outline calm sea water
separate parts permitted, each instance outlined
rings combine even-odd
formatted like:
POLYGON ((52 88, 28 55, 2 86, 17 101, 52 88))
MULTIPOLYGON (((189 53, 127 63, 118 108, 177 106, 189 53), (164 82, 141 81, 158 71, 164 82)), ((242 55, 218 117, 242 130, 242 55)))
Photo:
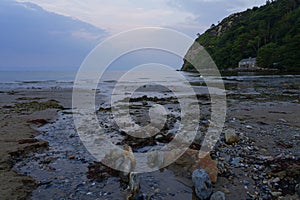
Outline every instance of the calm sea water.
MULTIPOLYGON (((35 87, 44 88, 58 87, 69 88, 73 87, 74 81, 76 77, 77 71, 0 71, 0 88, 3 90, 27 88, 35 87)), ((111 71, 106 73, 101 80, 104 81, 113 81, 117 80, 119 76, 125 72, 119 71, 111 71)))
MULTIPOLYGON (((3 90, 20 89, 36 87, 43 88, 61 87, 62 88, 72 88, 78 71, 0 71, 0 89, 3 90)), ((232 80, 236 81, 247 80, 264 80, 267 82, 273 80, 295 78, 299 78, 300 75, 287 75, 283 74, 279 75, 269 74, 264 74, 247 73, 243 74, 226 75, 222 77, 225 82, 232 80)), ((105 84, 111 84, 117 82, 120 78, 120 77, 126 73, 126 71, 106 71, 104 75, 100 78, 100 83, 105 84)), ((190 83, 197 82, 201 82, 202 78, 198 75, 194 73, 182 72, 176 72, 174 69, 174 73, 179 73, 185 77, 190 83)), ((167 73, 161 75, 162 81, 172 82, 176 83, 177 80, 175 76, 169 75, 167 71, 167 73)), ((143 74, 156 73, 158 72, 154 70, 154 72, 146 71, 147 72, 142 72, 137 76, 141 75, 141 77, 136 77, 142 79, 143 74)), ((163 73, 163 71, 159 71, 159 73, 163 73)), ((215 77, 215 80, 220 79, 215 77)), ((145 79, 145 82, 150 81, 145 79)))
MULTIPOLYGON (((43 88, 60 87, 67 88, 73 87, 74 82, 78 71, 0 71, 0 86, 1 90, 12 89, 36 87, 43 88)), ((106 71, 100 79, 100 83, 112 83, 117 81, 128 71, 106 71)), ((176 82, 176 77, 168 74, 168 72, 159 71, 162 81, 172 81, 176 82)), ((154 70, 153 72, 147 71, 141 71, 140 75, 141 75, 140 79, 143 79, 143 75, 151 73, 154 74, 158 72, 154 70)), ((87 74, 87 81, 92 81, 88 79, 94 75, 92 74, 87 74)), ((190 77, 185 75, 191 73, 180 72, 183 76, 190 77)), ((139 79, 139 74, 133 79, 139 79)), ((191 79, 195 76, 192 73, 191 79)), ((146 77, 144 82, 148 81, 146 77)), ((195 77, 199 79, 199 75, 195 77)), ((174 73, 178 73, 175 71, 174 69, 174 73)))
POLYGON ((0 71, 0 83, 9 83, 28 82, 49 81, 61 81, 68 82, 73 81, 76 75, 76 71, 0 71))

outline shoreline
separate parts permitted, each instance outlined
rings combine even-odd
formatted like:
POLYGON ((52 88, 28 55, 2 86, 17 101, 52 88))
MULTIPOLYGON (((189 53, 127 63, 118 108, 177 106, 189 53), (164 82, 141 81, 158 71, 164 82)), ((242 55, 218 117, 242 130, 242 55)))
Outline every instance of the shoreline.
POLYGON ((16 172, 14 168, 15 164, 38 150, 48 148, 48 142, 35 138, 42 133, 38 131, 32 126, 40 126, 44 123, 35 122, 34 120, 41 119, 45 120, 45 123, 51 123, 55 121, 58 116, 57 112, 60 110, 56 108, 60 103, 55 103, 47 105, 45 104, 53 99, 61 100, 66 106, 68 104, 65 98, 61 99, 51 95, 52 91, 47 89, 38 91, 34 90, 24 91, 26 90, 18 90, 1 92, 0 97, 0 109, 1 117, 0 126, 1 130, 0 135, 0 155, 1 159, 0 164, 0 169, 1 173, 0 180, 3 184, 0 185, 0 193, 2 199, 28 199, 32 191, 37 188, 36 180, 29 176, 16 172), (33 101, 35 105, 30 105, 33 101), (36 108, 30 109, 31 106, 36 108))
MULTIPOLYGON (((239 73, 253 73, 252 75, 288 75, 300 75, 300 71, 287 71, 274 69, 256 70, 241 70, 237 68, 238 69, 224 70, 219 70, 221 75, 222 76, 229 76, 227 75, 239 76, 238 72, 239 73)), ((181 70, 175 70, 178 71, 192 73, 199 73, 198 71, 194 70, 183 70, 179 69, 181 70)))
POLYGON ((1 172, 1 176, 0 180, 2 183, 5 182, 6 184, 1 184, 0 189, 1 197, 4 199, 23 199, 28 198, 33 190, 36 189, 37 185, 36 181, 32 177, 24 175, 18 173, 14 170, 14 166, 19 160, 29 156, 29 154, 34 152, 40 149, 48 149, 48 142, 36 139, 34 138, 42 133, 37 131, 28 124, 27 121, 42 118, 50 122, 57 117, 56 110, 50 110, 48 109, 43 111, 37 111, 29 115, 20 117, 13 114, 6 118, 1 121, 1 138, 0 142, 1 160, 0 166, 1 172))
MULTIPOLYGON (((15 152, 15 157, 8 159, 2 159, 1 166, 3 182, 9 183, 1 186, 0 193, 4 199, 20 199, 29 198, 33 190, 33 199, 38 199, 36 195, 40 192, 52 198, 59 194, 67 198, 80 196, 92 199, 90 192, 101 191, 101 195, 106 195, 116 199, 121 192, 118 176, 111 176, 110 172, 100 164, 87 159, 86 154, 80 150, 73 132, 64 129, 66 125, 71 125, 71 114, 68 110, 71 104, 71 89, 23 89, 12 91, 0 92, 0 111, 5 119, 0 122, 1 128, 7 132, 1 131, 1 152, 7 154, 9 158, 11 149, 21 150, 27 146, 27 156, 22 157, 15 152), (37 177, 41 172, 53 176, 43 181, 24 175, 17 174, 14 170, 12 161, 21 161, 21 165, 25 165, 33 170, 41 170, 33 177, 37 177), (62 132, 52 132, 52 136, 46 132, 42 134, 30 127, 27 121, 43 122, 42 118, 62 132), (47 142, 26 143, 38 135, 52 137, 50 141, 57 144, 44 152, 42 156, 33 153, 42 148, 47 149, 47 142), (66 110, 58 114, 56 109, 46 109, 49 105, 56 107, 61 104, 66 110), (70 183, 74 185, 60 191, 58 186, 70 183), (29 110, 33 107, 46 110, 29 110), (77 188, 81 188, 82 193, 77 194, 77 188), (37 168, 31 166, 34 161, 37 168), (6 169, 4 164, 11 165, 6 169), (79 180, 86 183, 75 182, 79 180), (35 190, 39 185, 39 191, 35 190), (106 187, 107 182, 111 184, 106 187), (75 167, 80 167, 81 171, 75 167), (87 175, 85 170, 89 170, 87 175), (74 175, 74 171, 79 173, 74 175)), ((219 168, 218 179, 214 186, 214 191, 223 191, 228 199, 240 199, 251 195, 255 197, 257 191, 261 195, 279 194, 272 181, 284 178, 283 172, 294 181, 299 181, 298 175, 300 167, 300 153, 297 149, 299 138, 299 118, 297 114, 300 109, 299 101, 296 101, 299 96, 299 85, 296 81, 293 85, 288 78, 288 85, 282 84, 282 79, 270 88, 265 87, 264 83, 255 82, 256 92, 247 91, 247 87, 254 87, 253 82, 225 81, 226 89, 231 91, 228 95, 228 112, 224 132, 233 131, 240 140, 233 144, 227 144, 223 133, 211 156, 213 160, 217 160, 219 168), (279 174, 272 165, 272 160, 276 161, 276 170, 280 168, 279 174), (270 191, 264 191, 263 187, 270 187, 270 191), (294 170, 292 175, 288 170, 294 170), (264 181, 266 185, 260 187, 264 181), (285 92, 281 89, 286 88, 285 92)), ((196 159, 192 150, 162 172, 158 172, 142 175, 141 186, 143 194, 149 194, 152 190, 148 183, 156 185, 159 192, 153 191, 155 196, 166 195, 163 190, 164 186, 170 186, 175 192, 169 193, 176 196, 170 198, 178 198, 184 194, 185 198, 193 195, 190 173, 184 166, 191 166, 196 159), (147 177, 151 177, 150 182, 147 177)), ((282 195, 294 198, 294 189, 282 190, 282 195)), ((136 140, 127 140, 127 142, 136 143, 136 140)), ((203 129, 207 120, 203 119, 203 129)), ((284 182, 276 182, 281 186, 284 182)), ((199 101, 208 101, 205 98, 199 101)), ((104 113, 110 111, 100 110, 104 113)), ((93 192, 94 196, 100 195, 93 192)), ((156 99, 163 102, 163 99, 156 99)))

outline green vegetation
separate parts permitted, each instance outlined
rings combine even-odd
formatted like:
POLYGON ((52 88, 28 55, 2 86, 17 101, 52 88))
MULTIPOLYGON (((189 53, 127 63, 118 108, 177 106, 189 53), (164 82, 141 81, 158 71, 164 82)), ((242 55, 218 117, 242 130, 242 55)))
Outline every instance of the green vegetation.
MULTIPOLYGON (((257 57, 257 63, 259 67, 266 68, 273 68, 284 69, 289 71, 296 70, 300 71, 300 0, 277 0, 275 1, 267 1, 266 5, 259 7, 255 7, 241 13, 237 13, 225 18, 222 22, 217 25, 213 25, 205 33, 200 35, 196 40, 205 48, 212 57, 219 68, 220 69, 236 68, 240 60, 244 58, 257 57)), ((194 68, 186 60, 182 70, 190 71, 194 68)))
POLYGON ((15 112, 23 112, 32 113, 36 111, 38 111, 50 109, 56 109, 61 110, 65 108, 61 105, 60 105, 58 101, 54 100, 47 100, 49 101, 41 102, 35 101, 31 101, 19 103, 17 103, 13 106, 4 106, 2 110, 0 110, 0 114, 5 114, 15 112))

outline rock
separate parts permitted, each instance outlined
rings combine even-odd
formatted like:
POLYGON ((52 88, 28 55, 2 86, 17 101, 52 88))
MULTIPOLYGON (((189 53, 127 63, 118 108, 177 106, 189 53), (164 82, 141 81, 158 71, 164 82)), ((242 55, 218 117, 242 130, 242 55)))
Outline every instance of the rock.
POLYGON ((182 156, 173 163, 173 165, 179 167, 179 168, 190 172, 191 173, 196 170, 201 168, 202 169, 203 169, 209 174, 211 182, 217 182, 218 170, 217 164, 219 163, 215 160, 212 160, 209 152, 202 152, 202 153, 197 150, 188 149, 182 156))
POLYGON ((210 199, 211 200, 225 200, 226 198, 225 199, 225 194, 223 192, 219 191, 218 191, 214 193, 213 193, 210 199))
POLYGON ((222 191, 226 194, 230 194, 230 190, 229 190, 226 188, 222 188, 222 191))
POLYGON ((235 143, 239 141, 238 137, 235 132, 231 132, 227 131, 226 133, 225 131, 225 141, 227 144, 231 144, 235 143))
POLYGON ((27 121, 27 123, 36 124, 43 124, 43 125, 48 123, 49 122, 45 119, 34 119, 36 120, 31 120, 27 121))
POLYGON ((297 195, 287 195, 283 197, 280 197, 280 200, 299 200, 299 196, 297 195))
POLYGON ((273 179, 272 182, 275 183, 279 182, 281 180, 279 179, 281 178, 277 177, 273 179))
POLYGON ((213 181, 213 183, 217 182, 218 172, 217 162, 216 160, 212 160, 209 152, 205 152, 207 153, 199 153, 198 156, 198 161, 193 165, 192 170, 195 170, 200 168, 205 170, 209 176, 212 183, 213 181))
POLYGON ((300 184, 297 184, 295 188, 296 195, 297 194, 300 198, 300 184))
POLYGON ((155 140, 162 141, 164 138, 164 136, 160 134, 156 136, 155 135, 155 140))
POLYGON ((235 157, 237 158, 232 158, 231 162, 230 163, 231 166, 235 167, 239 167, 240 165, 240 163, 242 159, 241 157, 235 157))
POLYGON ((29 139, 24 139, 18 140, 18 143, 21 144, 30 144, 38 142, 38 140, 34 138, 27 138, 29 139))
POLYGON ((282 193, 280 192, 271 192, 271 195, 274 197, 278 197, 282 195, 282 193))
POLYGON ((131 147, 127 145, 125 145, 124 148, 124 150, 121 155, 117 155, 118 157, 115 161, 115 169, 119 169, 118 170, 123 172, 124 175, 128 175, 128 173, 130 173, 135 168, 136 162, 133 152, 131 147))
POLYGON ((286 123, 288 122, 284 119, 279 119, 278 121, 282 123, 286 123))
POLYGON ((73 160, 71 159, 75 159, 75 156, 74 155, 70 155, 69 158, 69 159, 73 160))
POLYGON ((293 148, 293 143, 288 141, 280 140, 275 140, 276 145, 282 148, 293 148))
POLYGON ((129 176, 129 185, 130 193, 134 195, 138 194, 140 189, 140 178, 138 174, 136 173, 131 172, 129 176))
POLYGON ((90 163, 88 167, 87 178, 92 179, 98 181, 98 180, 101 181, 108 178, 113 176, 114 177, 118 176, 119 178, 119 171, 115 170, 104 165, 100 162, 96 162, 94 163, 90 163))
POLYGON ((209 198, 212 193, 212 185, 209 176, 204 169, 198 169, 194 171, 192 175, 192 181, 194 185, 195 189, 195 192, 197 196, 200 200, 204 200, 208 198, 209 198))
POLYGON ((253 129, 253 127, 249 125, 247 125, 246 128, 249 129, 253 129))
POLYGON ((287 170, 287 175, 291 176, 292 177, 299 177, 300 175, 300 165, 298 164, 294 164, 290 165, 287 169, 288 171, 287 170))
POLYGON ((245 185, 249 185, 249 181, 245 180, 244 180, 241 182, 245 185))

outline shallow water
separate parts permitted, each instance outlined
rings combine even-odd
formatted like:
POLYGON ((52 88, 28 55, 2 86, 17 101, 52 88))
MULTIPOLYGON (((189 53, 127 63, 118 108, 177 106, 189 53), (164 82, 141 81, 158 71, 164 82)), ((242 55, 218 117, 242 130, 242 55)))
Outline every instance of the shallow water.
MULTIPOLYGON (((109 176, 101 180, 87 176, 90 164, 97 160, 90 155, 90 154, 82 143, 75 129, 73 119, 72 110, 64 110, 59 113, 58 119, 54 122, 41 127, 35 127, 43 133, 36 138, 38 138, 49 142, 49 150, 42 150, 29 156, 23 161, 18 163, 15 167, 18 171, 33 177, 38 181, 39 187, 32 194, 32 199, 124 199, 128 193, 125 188, 120 177, 116 176, 109 176)), ((229 107, 247 101, 256 102, 276 102, 285 101, 299 103, 300 91, 300 76, 294 75, 272 76, 233 76, 223 77, 226 88, 228 97, 229 107)), ((190 180, 186 180, 187 175, 178 175, 174 170, 166 168, 164 171, 157 171, 140 175, 141 185, 140 193, 153 199, 193 199, 193 192, 190 180)), ((132 101, 130 105, 132 106, 131 114, 134 121, 142 124, 147 122, 147 112, 153 103, 159 103, 164 105, 169 112, 169 117, 167 133, 176 134, 180 120, 180 108, 176 102, 163 100, 175 96, 172 92, 168 91, 164 88, 150 87, 131 93, 133 99, 142 98, 140 102, 132 101), (155 101, 151 98, 158 97, 155 101), (145 107, 143 101, 147 103, 145 107)), ((106 135, 114 144, 122 146, 126 142, 125 137, 120 131, 116 125, 112 114, 110 111, 110 95, 116 83, 113 79, 101 82, 96 100, 97 104, 96 109, 103 108, 106 109, 97 111, 99 124, 104 127, 106 135)), ((201 120, 199 131, 200 137, 205 131, 205 121, 209 120, 210 110, 209 98, 203 98, 208 95, 208 91, 203 80, 199 76, 189 73, 182 74, 192 83, 195 93, 200 96, 201 120)), ((160 148, 165 144, 156 142, 150 146, 144 143, 136 145, 133 149, 134 152, 144 152, 150 149, 160 148)), ((49 86, 49 82, 31 82, 29 87, 39 87, 44 84, 49 86)), ((71 81, 67 86, 63 85, 59 82, 52 82, 56 87, 71 87, 71 81)), ((176 85, 179 83, 171 77, 166 81, 170 84, 176 85)), ((191 94, 181 91, 180 95, 187 96, 191 94)), ((16 85, 8 87, 24 86, 24 84, 15 83, 16 85)), ((130 87, 130 85, 123 84, 123 86, 130 87)), ((212 81, 221 81, 216 78, 212 81)))

